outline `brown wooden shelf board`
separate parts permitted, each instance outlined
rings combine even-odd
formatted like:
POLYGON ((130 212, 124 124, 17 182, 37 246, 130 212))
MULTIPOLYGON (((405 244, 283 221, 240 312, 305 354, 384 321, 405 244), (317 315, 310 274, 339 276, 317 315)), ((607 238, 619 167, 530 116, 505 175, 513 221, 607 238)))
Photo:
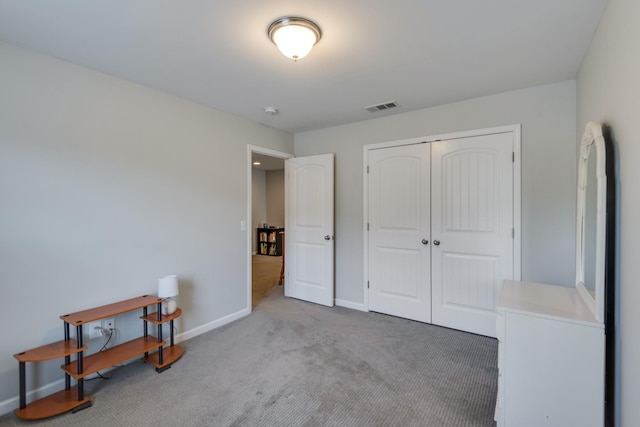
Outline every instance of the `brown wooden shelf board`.
POLYGON ((137 309, 146 307, 163 301, 163 299, 150 295, 146 295, 138 297, 90 309, 64 315, 60 317, 63 321, 75 326, 101 319, 111 317, 137 309))
POLYGON ((14 412, 18 418, 25 420, 35 420, 55 416, 72 410, 80 406, 90 403, 90 399, 86 396, 83 400, 78 400, 77 389, 74 387, 69 390, 63 390, 40 399, 29 403, 24 409, 16 409, 14 412))
POLYGON ((151 323, 156 324, 162 324, 168 322, 177 318, 182 314, 182 310, 178 307, 175 312, 170 315, 161 315, 161 319, 159 322, 157 319, 157 312, 152 313, 146 316, 140 316, 140 318, 151 323))
POLYGON ((163 363, 161 364, 158 363, 158 352, 151 353, 148 357, 143 358, 144 361, 159 369, 170 365, 179 359, 184 353, 184 351, 182 347, 178 345, 163 347, 163 363))
POLYGON ((77 348, 77 341, 73 339, 66 341, 60 341, 34 348, 20 353, 14 354, 14 357, 20 362, 38 362, 60 358, 86 350, 88 348, 85 344, 82 348, 77 348))
POLYGON ((138 338, 100 352, 84 357, 83 362, 83 373, 77 374, 77 361, 73 361, 71 364, 60 366, 64 371, 76 379, 84 378, 86 376, 130 359, 139 355, 153 350, 164 345, 164 341, 158 342, 156 337, 150 336, 138 338))

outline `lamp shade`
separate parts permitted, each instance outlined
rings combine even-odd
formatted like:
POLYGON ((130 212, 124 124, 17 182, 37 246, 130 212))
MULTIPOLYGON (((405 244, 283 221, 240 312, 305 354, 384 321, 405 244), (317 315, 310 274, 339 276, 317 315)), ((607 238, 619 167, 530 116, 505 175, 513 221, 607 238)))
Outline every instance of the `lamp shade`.
POLYGON ((178 282, 177 275, 166 275, 168 276, 161 277, 158 282, 158 298, 170 298, 178 295, 179 293, 178 282))
POLYGON ((308 54, 316 43, 320 40, 321 36, 320 28, 313 22, 307 19, 296 17, 283 17, 275 21, 269 26, 268 33, 269 37, 278 48, 282 54, 296 61, 302 58, 308 54))

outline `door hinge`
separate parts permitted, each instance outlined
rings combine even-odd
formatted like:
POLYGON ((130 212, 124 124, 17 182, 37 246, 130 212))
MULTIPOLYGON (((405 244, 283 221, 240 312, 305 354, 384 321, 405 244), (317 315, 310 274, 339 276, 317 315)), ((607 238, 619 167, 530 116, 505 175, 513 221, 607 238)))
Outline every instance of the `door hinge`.
POLYGON ((512 163, 515 163, 515 152, 512 152, 512 163))
POLYGON ((369 174, 369 165, 367 165, 366 168, 366 173, 369 174))
POLYGON ((370 287, 370 283, 371 282, 367 281, 367 286, 368 290, 370 287))
POLYGON ((512 228, 512 238, 515 238, 515 228, 512 228))
POLYGON ((367 231, 369 231, 370 224, 368 222, 367 225, 367 231))

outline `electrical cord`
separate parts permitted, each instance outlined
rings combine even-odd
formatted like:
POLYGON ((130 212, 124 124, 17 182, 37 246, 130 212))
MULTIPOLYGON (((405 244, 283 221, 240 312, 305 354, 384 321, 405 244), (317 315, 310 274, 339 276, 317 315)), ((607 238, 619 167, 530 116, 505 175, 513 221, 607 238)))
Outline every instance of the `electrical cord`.
POLYGON ((95 373, 98 375, 97 376, 93 378, 87 379, 84 380, 87 381, 92 381, 98 379, 102 379, 106 380, 111 379, 111 377, 107 377, 103 376, 99 371, 95 373))
MULTIPOLYGON (((114 329, 112 328, 110 328, 109 330, 108 328, 109 336, 107 340, 99 351, 100 352, 106 350, 107 346, 111 339, 114 333, 114 329)), ((103 333, 106 331, 104 330, 106 329, 102 328, 103 333)))
MULTIPOLYGON (((100 352, 107 350, 107 346, 114 334, 115 330, 113 328, 109 328, 111 329, 108 329, 109 335, 107 340, 103 345, 99 351, 100 352)), ((97 379, 103 379, 107 380, 111 378, 112 377, 106 377, 102 375, 99 371, 96 372, 97 376, 98 377, 96 377, 84 380, 87 381, 91 381, 97 379)), ((102 330, 103 334, 106 331, 103 327, 102 330)))

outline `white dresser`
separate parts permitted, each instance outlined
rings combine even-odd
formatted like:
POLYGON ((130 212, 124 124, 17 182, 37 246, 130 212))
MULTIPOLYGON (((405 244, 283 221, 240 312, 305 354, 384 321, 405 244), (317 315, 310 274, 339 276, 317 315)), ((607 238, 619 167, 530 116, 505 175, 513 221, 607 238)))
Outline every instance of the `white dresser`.
POLYGON ((498 427, 539 427, 544 426, 575 427, 604 426, 605 337, 603 324, 597 320, 574 288, 506 280, 503 285, 497 304, 497 337, 499 341, 498 362, 499 374, 496 419, 498 427))

